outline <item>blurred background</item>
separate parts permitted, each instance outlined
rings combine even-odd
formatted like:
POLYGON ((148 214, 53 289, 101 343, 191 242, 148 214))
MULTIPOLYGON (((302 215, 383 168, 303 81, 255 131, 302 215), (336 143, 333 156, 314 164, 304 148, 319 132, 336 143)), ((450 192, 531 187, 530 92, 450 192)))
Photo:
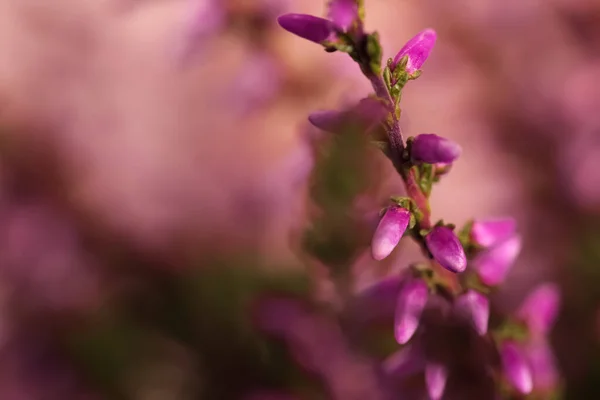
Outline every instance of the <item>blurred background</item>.
MULTIPOLYGON (((401 270, 421 255, 416 247, 406 242, 386 262, 374 263, 366 251, 372 227, 366 216, 378 211, 390 194, 402 194, 402 185, 388 161, 356 134, 339 143, 308 126, 307 113, 351 104, 371 93, 369 85, 346 54, 327 54, 320 47, 289 34, 276 25, 276 16, 288 12, 324 15, 321 0, 0 0, 0 399, 172 399, 388 399, 371 367, 377 358, 347 334, 346 301, 356 291, 401 270)), ((498 309, 512 311, 533 285, 546 280, 558 282, 565 297, 552 338, 569 399, 600 399, 600 25, 600 0, 366 0, 368 30, 379 30, 386 60, 417 32, 432 26, 439 39, 421 77, 407 86, 403 99, 403 128, 407 136, 433 132, 460 142, 464 154, 433 192, 433 218, 461 224, 472 218, 514 215, 524 236, 523 251, 503 288, 493 295, 498 309)))

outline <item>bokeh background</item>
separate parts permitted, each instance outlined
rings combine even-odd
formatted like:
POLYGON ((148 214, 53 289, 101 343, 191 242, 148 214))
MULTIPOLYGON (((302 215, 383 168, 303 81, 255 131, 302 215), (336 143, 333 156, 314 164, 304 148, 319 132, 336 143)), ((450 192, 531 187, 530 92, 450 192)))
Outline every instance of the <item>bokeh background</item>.
MULTIPOLYGON (((308 112, 351 104, 370 93, 370 86, 347 55, 329 53, 280 29, 274 19, 284 11, 323 15, 324 2, 313 0, 0 0, 0 399, 38 399, 383 399, 376 377, 366 372, 369 363, 344 332, 344 322, 331 316, 357 290, 400 270, 420 255, 417 248, 406 242, 386 262, 374 263, 366 253, 370 224, 354 230, 342 224, 350 213, 355 223, 379 208, 390 194, 402 194, 402 185, 387 160, 356 137, 332 155, 323 136, 306 122, 308 112), (331 243, 340 229, 351 233, 331 243)), ((385 57, 393 57, 407 39, 428 26, 438 31, 438 41, 420 79, 408 85, 403 98, 403 129, 408 136, 432 131, 461 143, 464 155, 433 192, 433 217, 460 224, 471 218, 514 215, 524 236, 523 251, 506 284, 493 296, 497 308, 511 311, 537 282, 556 281, 563 290, 563 304, 552 340, 565 381, 565 399, 600 399, 600 2, 596 0, 367 0, 367 29, 380 31, 385 57)))

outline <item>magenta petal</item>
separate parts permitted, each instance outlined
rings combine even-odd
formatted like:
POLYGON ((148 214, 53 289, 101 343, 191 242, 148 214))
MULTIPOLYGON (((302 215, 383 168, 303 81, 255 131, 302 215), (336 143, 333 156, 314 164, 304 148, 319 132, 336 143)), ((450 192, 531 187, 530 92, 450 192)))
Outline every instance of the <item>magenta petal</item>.
POLYGON ((501 346, 500 353, 504 372, 508 381, 513 385, 516 390, 523 394, 527 394, 531 392, 533 387, 532 373, 529 365, 522 351, 515 342, 504 342, 501 346))
POLYGON ((383 362, 383 369, 387 374, 395 377, 396 378, 404 378, 422 371, 425 364, 425 360, 423 350, 418 346, 411 344, 394 353, 383 362))
POLYGON ((478 220, 474 222, 471 231, 472 240, 477 244, 483 247, 490 247, 505 241, 516 233, 516 221, 512 218, 504 218, 500 219, 478 220))
POLYGON ((394 206, 390 206, 387 210, 381 220, 373 236, 371 250, 372 248, 372 255, 375 260, 382 260, 388 256, 398 244, 410 222, 410 212, 402 207, 394 206))
POLYGON ((328 7, 328 18, 330 19, 337 25, 344 30, 348 30, 353 23, 358 17, 358 6, 356 0, 330 0, 328 7))
POLYGON ((417 70, 419 70, 429 56, 437 38, 436 32, 432 29, 426 29, 418 34, 407 42, 394 58, 394 65, 397 65, 404 56, 408 56, 408 62, 406 66, 406 72, 411 74, 417 70))
POLYGON ((524 320, 532 332, 536 334, 547 334, 553 325, 559 310, 560 304, 560 292, 557 285, 550 283, 546 283, 538 286, 529 294, 522 304, 517 313, 518 317, 524 320))
POLYGON ((475 267, 482 282, 489 286, 494 286, 503 282, 519 253, 521 249, 521 237, 516 235, 485 251, 475 258, 474 263, 475 267))
POLYGON ((460 313, 469 318, 476 332, 480 335, 484 335, 487 333, 490 310, 489 301, 487 297, 481 293, 474 290, 469 290, 456 300, 456 306, 460 313))
POLYGON ((448 164, 456 160, 460 155, 462 151, 461 147, 456 143, 450 140, 434 134, 421 134, 415 137, 412 143, 411 152, 411 156, 414 161, 434 164, 441 163, 448 164))
POLYGON ((431 400, 440 400, 444 393, 447 381, 448 376, 448 372, 447 368, 443 365, 438 363, 427 363, 425 370, 425 379, 428 393, 431 400))
POLYGON ((452 272, 458 273, 462 272, 466 269, 467 261, 463 248, 458 238, 450 228, 439 226, 434 228, 425 238, 426 243, 429 250, 436 261, 443 267, 452 272))
POLYGON ((428 288, 425 282, 419 279, 415 279, 405 284, 398 297, 395 315, 395 338, 399 344, 406 344, 412 337, 418 328, 421 315, 426 305, 428 297, 428 288))
POLYGON ((334 24, 329 20, 306 14, 285 14, 278 17, 278 22, 281 27, 289 32, 308 40, 318 43, 320 43, 328 39, 331 34, 335 31, 334 24))
POLYGON ((547 391, 555 388, 559 382, 559 375, 555 358, 551 348, 545 340, 536 340, 527 344, 526 351, 527 357, 531 367, 534 387, 538 390, 547 391))

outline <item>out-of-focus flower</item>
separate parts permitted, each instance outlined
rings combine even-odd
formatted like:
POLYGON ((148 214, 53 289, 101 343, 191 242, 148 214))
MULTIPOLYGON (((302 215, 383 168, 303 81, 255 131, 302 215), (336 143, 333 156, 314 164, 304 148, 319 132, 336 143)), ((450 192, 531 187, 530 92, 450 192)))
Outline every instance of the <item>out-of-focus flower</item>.
POLYGON ((329 39, 335 32, 335 24, 329 20, 311 15, 290 13, 278 17, 278 22, 281 27, 291 33, 308 40, 317 43, 321 43, 329 39))
POLYGON ((387 257, 398 244, 407 228, 410 221, 410 212, 404 208, 397 206, 390 206, 381 219, 373 236, 371 248, 374 260, 381 260, 387 257))
POLYGON ((417 345, 412 343, 406 346, 389 356, 383 363, 382 368, 387 374, 396 378, 404 378, 422 371, 425 366, 425 359, 423 349, 417 345))
POLYGON ((492 247, 508 239, 516 233, 516 221, 512 218, 500 218, 496 219, 477 220, 473 223, 471 231, 471 238, 473 242, 482 247, 492 247))
POLYGON ((407 282, 400 292, 397 301, 395 316, 394 329, 396 341, 400 344, 406 344, 412 337, 418 328, 420 319, 427 302, 429 291, 427 285, 423 280, 416 279, 407 282))
POLYGON ((550 283, 546 283, 538 286, 528 295, 517 312, 517 316, 523 320, 527 325, 532 334, 537 335, 544 335, 548 333, 554 323, 560 307, 560 293, 557 285, 550 283))
POLYGON ((552 350, 546 339, 532 339, 526 346, 526 356, 531 369, 534 389, 541 392, 548 391, 556 388, 559 382, 559 375, 556 361, 552 350))
POLYGON ((458 297, 455 304, 458 312, 469 318, 476 332, 480 335, 486 335, 488 328, 488 323, 490 310, 489 309, 489 301, 487 297, 481 293, 471 289, 465 293, 458 297))
POLYGON ((431 232, 425 237, 427 247, 435 260, 443 267, 452 272, 459 273, 465 270, 467 263, 466 254, 465 256, 464 250, 458 238, 455 234, 452 229, 442 226, 438 226, 433 228, 431 232))
POLYGON ((262 53, 258 53, 249 58, 240 72, 240 77, 227 91, 227 95, 231 99, 230 103, 242 113, 246 113, 250 111, 258 109, 270 100, 276 95, 281 83, 282 75, 280 67, 275 59, 268 54, 262 53))
POLYGON ((358 18, 358 6, 356 0, 330 0, 328 7, 328 18, 345 31, 347 31, 351 26, 358 18))
POLYGON ((425 370, 425 379, 428 393, 431 400, 440 400, 444 393, 447 381, 448 375, 448 369, 443 365, 439 363, 431 362, 426 365, 425 370))
POLYGON ((523 351, 516 342, 507 341, 502 343, 500 349, 501 360, 505 376, 514 388, 522 394, 527 394, 531 392, 533 387, 533 383, 532 372, 523 351))
POLYGON ((383 103, 372 98, 367 98, 360 101, 355 106, 343 111, 331 110, 321 110, 311 113, 308 118, 309 122, 316 127, 325 131, 332 133, 341 133, 350 128, 355 129, 359 129, 368 133, 372 131, 374 127, 381 123, 388 113, 388 111, 383 103))
POLYGON ((426 29, 419 33, 407 42, 397 54, 394 59, 394 65, 398 65, 398 64, 404 56, 408 56, 408 61, 405 69, 408 74, 411 74, 420 69, 428 57, 435 43, 437 35, 433 29, 426 29))
POLYGON ((200 53, 208 38, 219 31, 223 27, 226 17, 226 13, 221 2, 214 0, 188 0, 188 3, 185 16, 186 20, 182 23, 183 31, 176 45, 176 56, 178 60, 185 62, 196 53, 200 53))
POLYGON ((446 164, 454 162, 460 155, 462 151, 460 146, 456 143, 446 138, 441 137, 435 134, 421 134, 416 137, 412 143, 411 152, 412 161, 429 163, 433 164, 442 163, 446 164))
POLYGON ((514 235, 508 239, 486 250, 478 255, 474 260, 474 265, 482 282, 489 286, 494 286, 502 283, 513 264, 521 249, 522 242, 520 235, 514 235))

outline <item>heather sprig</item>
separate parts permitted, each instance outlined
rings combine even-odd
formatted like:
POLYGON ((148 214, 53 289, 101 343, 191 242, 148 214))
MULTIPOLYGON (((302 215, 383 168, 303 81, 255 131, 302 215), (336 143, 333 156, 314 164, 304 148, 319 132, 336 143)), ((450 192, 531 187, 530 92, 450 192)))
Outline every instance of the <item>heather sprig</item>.
MULTIPOLYGON (((428 395, 432 399, 443 399, 448 382, 452 377, 451 362, 425 346, 430 329, 420 327, 431 323, 430 310, 442 315, 436 320, 454 326, 456 320, 470 328, 480 340, 493 345, 497 362, 481 361, 490 364, 477 366, 483 371, 492 371, 499 395, 526 395, 530 393, 551 393, 558 388, 558 375, 547 337, 558 308, 559 296, 555 287, 546 285, 534 292, 515 315, 497 316, 495 326, 489 326, 491 309, 489 296, 506 278, 521 249, 522 241, 512 218, 469 221, 459 230, 455 224, 432 220, 429 201, 436 183, 449 173, 462 152, 461 146, 453 141, 433 133, 424 133, 405 138, 400 126, 402 96, 405 86, 422 75, 422 69, 436 42, 437 34, 433 29, 425 29, 411 39, 391 58, 384 63, 378 33, 366 31, 364 24, 365 8, 361 0, 332 0, 327 3, 326 18, 302 14, 286 14, 278 18, 279 24, 289 32, 320 45, 328 52, 343 52, 349 55, 372 86, 374 92, 355 106, 341 110, 316 111, 308 119, 314 126, 338 136, 349 130, 368 136, 389 160, 403 182, 406 192, 403 196, 393 195, 382 212, 371 242, 372 258, 379 261, 390 256, 403 237, 412 238, 430 262, 413 264, 402 278, 403 282, 397 290, 393 332, 396 342, 404 348, 387 360, 383 369, 400 380, 399 370, 422 370, 428 395)), ((380 289, 389 292, 389 285, 369 289, 370 297, 380 289)))

